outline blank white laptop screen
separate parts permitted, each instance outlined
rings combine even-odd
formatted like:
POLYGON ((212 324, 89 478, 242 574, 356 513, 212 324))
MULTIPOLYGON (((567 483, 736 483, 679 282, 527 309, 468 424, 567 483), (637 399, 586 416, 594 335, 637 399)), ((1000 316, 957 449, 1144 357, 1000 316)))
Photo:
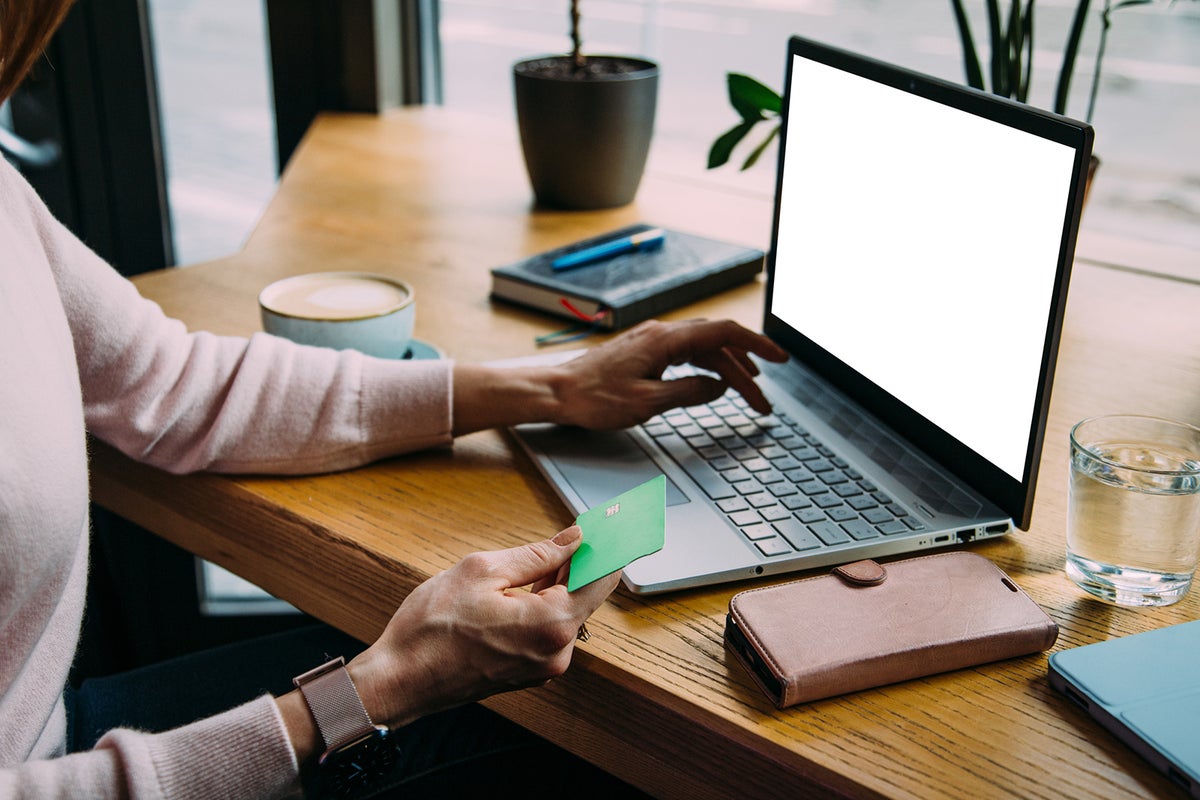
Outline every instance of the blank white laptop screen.
POLYGON ((1049 314, 1075 157, 1074 149, 794 55, 784 171, 782 176, 772 313, 1012 477, 1022 479, 1049 314), (810 109, 822 115, 819 124, 805 124, 810 109))

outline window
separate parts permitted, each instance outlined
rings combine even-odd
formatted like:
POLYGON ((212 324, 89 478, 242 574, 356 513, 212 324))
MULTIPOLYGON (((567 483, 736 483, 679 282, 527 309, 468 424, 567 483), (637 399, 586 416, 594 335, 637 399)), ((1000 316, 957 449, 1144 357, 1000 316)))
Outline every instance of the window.
MULTIPOLYGON (((902 4, 873 0, 581 0, 584 52, 644 55, 662 66, 656 134, 648 169, 770 194, 774 173, 769 157, 745 174, 733 164, 711 172, 704 169, 708 145, 737 120, 725 99, 725 72, 745 72, 778 89, 781 84, 786 36, 799 34, 956 81, 964 80, 959 44, 949 0, 912 0, 902 4)), ((1200 2, 1162 3, 1116 11, 1109 37, 1095 119, 1096 151, 1102 162, 1083 220, 1085 230, 1146 240, 1193 251, 1200 248, 1200 149, 1195 143, 1200 118, 1200 2)), ((567 0, 442 0, 441 33, 445 104, 512 118, 511 64, 526 57, 566 51, 569 46, 567 0)), ((1033 104, 1049 108, 1074 0, 1045 0, 1038 3, 1033 104)), ((1074 81, 1069 115, 1082 117, 1100 30, 1098 3, 1094 3, 1074 81)), ((967 0, 977 42, 986 42, 986 19, 981 2, 967 0)))
POLYGON ((203 3, 182 3, 175 0, 150 0, 149 8, 167 174, 167 192, 174 236, 176 263, 185 264, 227 256, 240 250, 274 191, 276 180, 275 136, 263 5, 242 0, 209 0, 203 3))

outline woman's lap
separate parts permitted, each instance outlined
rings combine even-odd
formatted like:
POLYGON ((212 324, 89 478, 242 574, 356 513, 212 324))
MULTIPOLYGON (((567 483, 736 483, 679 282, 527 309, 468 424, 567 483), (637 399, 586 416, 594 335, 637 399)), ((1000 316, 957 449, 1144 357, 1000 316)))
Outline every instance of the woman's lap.
MULTIPOLYGON (((149 731, 167 730, 223 711, 267 693, 279 695, 292 689, 291 678, 341 654, 349 660, 365 646, 329 626, 315 625, 207 650, 116 675, 85 680, 78 689, 68 689, 68 751, 89 750, 106 731, 119 726, 149 731)), ((488 798, 523 797, 549 789, 567 791, 578 797, 636 797, 641 795, 603 772, 481 706, 472 704, 429 716, 397 731, 404 755, 400 767, 400 792, 404 797, 445 796, 450 792, 487 794, 488 798)))

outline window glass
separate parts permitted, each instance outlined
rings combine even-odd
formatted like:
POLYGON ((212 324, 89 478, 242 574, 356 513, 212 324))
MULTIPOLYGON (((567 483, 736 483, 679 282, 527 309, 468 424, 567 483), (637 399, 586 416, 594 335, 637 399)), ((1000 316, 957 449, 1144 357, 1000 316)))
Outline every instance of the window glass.
POLYGON ((241 0, 149 0, 149 9, 168 184, 168 205, 171 214, 177 264, 188 264, 225 256, 240 250, 275 189, 276 175, 275 139, 263 4, 241 0))
MULTIPOLYGON (((725 73, 746 72, 774 88, 781 88, 787 35, 796 33, 951 80, 963 81, 963 65, 950 0, 911 0, 902 4, 871 0, 715 0, 692 2, 668 0, 581 0, 584 52, 641 55, 657 60, 662 68, 656 135, 648 169, 770 194, 775 163, 770 153, 745 174, 733 163, 713 172, 705 169, 708 146, 737 121, 725 97, 725 73)), ((1097 130, 1095 152, 1102 161, 1083 220, 1084 229, 1192 249, 1200 247, 1200 150, 1195 133, 1200 124, 1200 2, 1181 0, 1118 10, 1113 16, 1093 124, 1097 130)), ((510 65, 520 59, 569 49, 567 0, 441 0, 445 104, 513 119, 510 65)), ((1040 0, 1037 4, 1032 104, 1049 108, 1075 0, 1040 0)), ((1067 115, 1083 118, 1100 31, 1099 2, 1095 2, 1086 28, 1067 115)), ((986 18, 982 2, 967 0, 975 37, 986 59, 986 18)))

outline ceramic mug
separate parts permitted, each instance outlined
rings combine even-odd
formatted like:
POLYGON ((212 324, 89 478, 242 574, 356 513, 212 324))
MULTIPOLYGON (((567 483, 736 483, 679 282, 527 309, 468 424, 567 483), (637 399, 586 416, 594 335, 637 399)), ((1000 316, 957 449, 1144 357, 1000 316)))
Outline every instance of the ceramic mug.
POLYGON ((412 342, 415 313, 415 295, 412 287, 406 282, 382 275, 358 272, 322 272, 289 277, 270 284, 261 291, 258 299, 264 331, 299 343, 341 349, 355 349, 372 356, 387 358, 401 358, 407 354, 412 342))

